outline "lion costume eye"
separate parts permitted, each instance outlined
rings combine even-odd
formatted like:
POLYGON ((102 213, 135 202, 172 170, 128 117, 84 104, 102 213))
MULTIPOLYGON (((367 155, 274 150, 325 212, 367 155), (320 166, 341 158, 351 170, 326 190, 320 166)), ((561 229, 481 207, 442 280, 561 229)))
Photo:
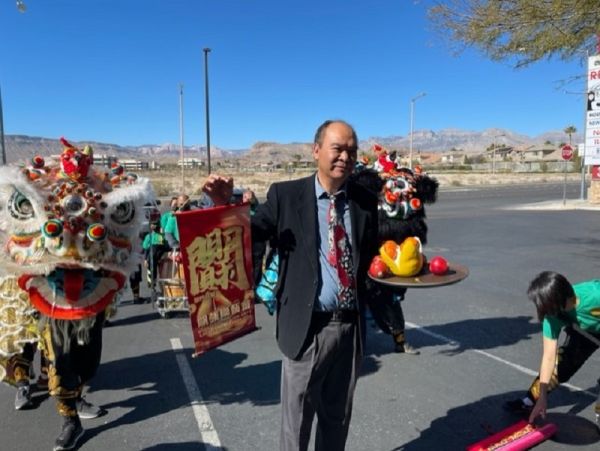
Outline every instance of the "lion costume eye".
POLYGON ((125 225, 129 223, 134 219, 135 215, 135 205, 131 202, 123 202, 117 205, 110 217, 114 222, 120 225, 125 225))
POLYGON ((35 214, 33 206, 30 200, 24 195, 20 191, 16 190, 11 196, 8 203, 8 209, 12 217, 22 221, 27 220, 33 218, 35 214))

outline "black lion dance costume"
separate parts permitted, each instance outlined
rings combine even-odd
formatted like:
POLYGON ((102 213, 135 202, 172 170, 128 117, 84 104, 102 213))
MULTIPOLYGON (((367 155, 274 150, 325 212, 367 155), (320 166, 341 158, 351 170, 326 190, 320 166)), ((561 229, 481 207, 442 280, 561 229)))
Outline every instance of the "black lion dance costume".
POLYGON ((93 377, 100 363, 104 315, 138 263, 139 249, 138 234, 144 218, 143 205, 153 192, 148 180, 124 173, 122 167, 114 165, 113 169, 94 167, 91 146, 80 150, 61 138, 64 149, 58 161, 46 161, 38 155, 22 167, 0 167, 0 355, 0 379, 19 386, 15 406, 18 410, 28 402, 29 365, 32 359, 32 346, 41 349, 48 361, 48 393, 56 399, 58 412, 64 419, 62 431, 53 450, 73 449, 83 434, 80 418, 91 418, 99 414, 98 410, 82 398, 82 386, 93 377), (21 394, 23 403, 17 402, 21 394))
MULTIPOLYGON (((439 183, 422 171, 421 166, 415 166, 413 170, 399 165, 395 152, 390 153, 381 146, 374 145, 375 158, 363 157, 359 160, 353 177, 359 183, 377 193, 378 197, 380 257, 375 257, 370 271, 390 271, 399 276, 410 276, 419 272, 425 263, 421 246, 427 242, 427 225, 424 205, 436 202, 439 183), (398 252, 390 255, 397 248, 398 252)), ((373 318, 382 331, 392 336, 395 352, 413 354, 419 353, 405 341, 405 321, 401 304, 407 288, 399 288, 371 282, 371 286, 373 294, 370 305, 373 318)))

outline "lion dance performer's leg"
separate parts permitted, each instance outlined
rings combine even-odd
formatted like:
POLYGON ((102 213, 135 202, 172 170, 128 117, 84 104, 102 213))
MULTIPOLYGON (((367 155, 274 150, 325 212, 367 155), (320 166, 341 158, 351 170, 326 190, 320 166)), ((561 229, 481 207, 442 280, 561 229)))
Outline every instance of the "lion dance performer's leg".
POLYGON ((17 390, 17 393, 15 399, 15 409, 20 410, 32 406, 30 387, 30 378, 36 346, 30 342, 23 345, 23 352, 11 357, 8 364, 12 373, 17 390))
POLYGON ((133 298, 133 303, 135 304, 141 302, 140 293, 140 285, 142 277, 141 276, 142 269, 140 264, 137 268, 135 272, 131 273, 129 278, 130 286, 132 292, 133 298))
POLYGON ((100 362, 102 346, 102 328, 105 314, 101 313, 91 320, 84 320, 78 324, 74 321, 64 321, 58 320, 50 321, 44 332, 44 337, 48 351, 47 355, 49 362, 49 379, 48 386, 50 395, 56 399, 58 413, 63 417, 64 421, 61 433, 57 439, 54 450, 72 449, 83 434, 80 418, 92 418, 86 410, 89 405, 82 397, 83 385, 91 379, 95 374, 100 362), (75 331, 76 327, 81 327, 80 333, 75 331), (87 325, 82 324, 86 321, 87 325))
MULTIPOLYGON (((549 392, 556 388, 560 384, 568 381, 579 369, 598 347, 597 345, 593 343, 582 335, 574 331, 570 328, 565 328, 566 338, 564 342, 558 349, 557 361, 548 389, 549 392)), ((529 390, 527 395, 534 403, 539 397, 540 389, 539 376, 535 378, 529 390)))
MULTIPOLYGON (((558 348, 556 363, 548 388, 549 393, 562 383, 567 382, 579 369, 598 347, 598 346, 568 326, 565 330, 566 337, 564 343, 558 348)), ((505 409, 512 411, 526 411, 530 410, 540 396, 540 381, 538 375, 532 383, 525 398, 511 401, 505 403, 505 409)), ((597 412, 600 411, 600 407, 597 407, 597 412)))
POLYGON ((405 321, 401 304, 401 300, 403 300, 406 289, 400 289, 396 288, 392 290, 387 287, 381 286, 376 286, 372 299, 369 303, 373 318, 378 326, 383 332, 392 336, 395 352, 416 355, 420 353, 405 341, 405 321))

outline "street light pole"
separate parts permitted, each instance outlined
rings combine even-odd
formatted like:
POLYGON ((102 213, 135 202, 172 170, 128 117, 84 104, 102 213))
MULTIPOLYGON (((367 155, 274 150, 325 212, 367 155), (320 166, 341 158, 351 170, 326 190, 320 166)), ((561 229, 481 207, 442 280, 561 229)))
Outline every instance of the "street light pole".
POLYGON ((209 48, 203 48, 204 55, 205 71, 205 104, 206 126, 206 131, 207 153, 207 169, 209 176, 211 172, 211 166, 210 143, 210 130, 209 107, 209 94, 208 71, 208 53, 212 50, 209 48))
POLYGON ((410 100, 410 129, 409 152, 409 168, 412 169, 413 151, 413 137, 414 115, 414 105, 417 100, 425 96, 427 92, 423 92, 418 95, 414 97, 410 100))
POLYGON ((4 135, 3 114, 2 103, 1 88, 0 90, 0 143, 1 153, 2 165, 6 165, 7 161, 6 162, 5 140, 4 135))
POLYGON ((183 85, 181 82, 179 85, 179 99, 180 133, 180 148, 181 170, 181 194, 185 193, 185 174, 184 170, 185 166, 184 147, 184 134, 183 111, 183 85))
MULTIPOLYGON (((3 111, 2 104, 1 87, 0 90, 0 149, 2 166, 7 164, 5 144, 5 140, 3 118, 3 111)), ((26 12, 26 6, 23 0, 16 0, 16 6, 19 12, 24 13, 26 12)))

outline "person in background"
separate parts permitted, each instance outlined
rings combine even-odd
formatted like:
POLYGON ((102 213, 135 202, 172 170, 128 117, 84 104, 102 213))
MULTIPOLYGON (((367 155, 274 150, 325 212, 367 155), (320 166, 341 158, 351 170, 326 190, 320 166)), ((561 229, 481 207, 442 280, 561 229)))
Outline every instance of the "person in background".
POLYGON ((253 216, 254 215, 259 204, 255 194, 252 190, 248 189, 243 192, 242 201, 244 203, 249 203, 251 216, 253 216))
MULTIPOLYGON (((546 271, 537 275, 530 284, 528 290, 528 297, 535 305, 538 317, 542 323, 543 349, 539 374, 534 380, 524 398, 506 402, 504 406, 507 411, 529 413, 529 421, 533 422, 537 416, 546 417, 547 395, 560 384, 569 380, 598 348, 600 343, 600 280, 591 280, 573 285, 560 273, 546 271), (566 337, 562 345, 558 347, 558 338, 562 329, 566 337)), ((595 408, 596 425, 600 430, 600 393, 595 408)))
POLYGON ((148 285, 151 287, 157 276, 157 272, 158 264, 161 258, 168 250, 168 246, 165 237, 160 231, 160 225, 157 221, 150 223, 150 231, 144 238, 142 246, 144 253, 147 269, 148 267, 148 285))
POLYGON ((189 196, 186 194, 182 194, 177 197, 176 209, 167 220, 163 231, 168 244, 171 249, 179 249, 179 235, 176 218, 174 213, 177 212, 189 211, 191 208, 191 204, 189 196))
MULTIPOLYGON (((330 120, 320 125, 316 132, 312 152, 318 168, 316 173, 306 178, 272 184, 268 191, 266 203, 260 204, 251 220, 255 279, 259 280, 261 263, 266 243, 274 241, 279 259, 279 287, 277 291, 277 341, 283 354, 281 388, 282 417, 280 447, 281 451, 304 450, 308 448, 313 420, 317 416, 316 450, 344 451, 351 417, 354 391, 364 347, 364 310, 367 297, 365 282, 370 261, 377 251, 377 197, 368 190, 348 180, 357 157, 358 140, 354 130, 346 121, 330 120)), ((233 179, 212 174, 202 189, 212 197, 216 205, 225 205, 230 200, 233 187, 233 179)))
POLYGON ((165 230, 168 222, 173 215, 176 210, 177 212, 177 202, 178 198, 179 197, 175 196, 171 198, 170 202, 169 209, 162 213, 160 219, 160 230, 164 233, 165 230))

